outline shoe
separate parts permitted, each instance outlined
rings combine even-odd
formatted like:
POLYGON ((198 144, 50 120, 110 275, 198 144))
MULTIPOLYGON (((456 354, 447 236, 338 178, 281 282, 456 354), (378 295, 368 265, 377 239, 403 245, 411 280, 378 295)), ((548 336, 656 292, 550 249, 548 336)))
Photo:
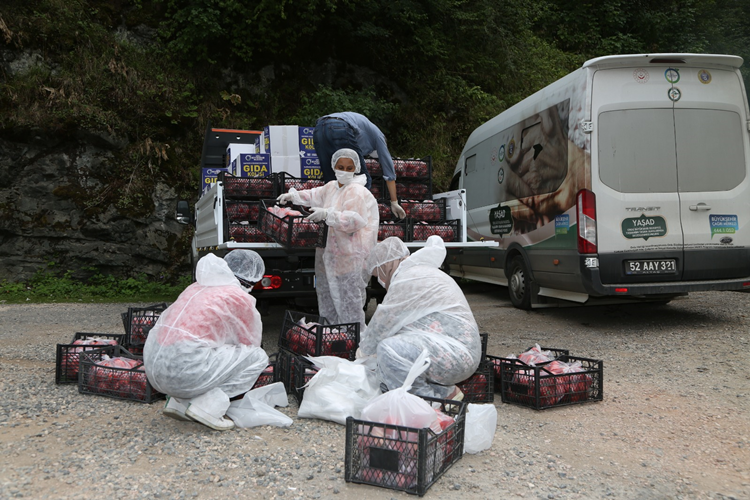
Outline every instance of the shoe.
POLYGON ((457 401, 462 401, 464 397, 464 393, 459 389, 461 388, 456 387, 454 391, 448 396, 448 400, 449 399, 457 401))
POLYGON ((192 421, 192 419, 186 415, 186 411, 188 407, 177 400, 177 399, 167 395, 167 401, 163 410, 163 414, 168 417, 176 420, 183 421, 192 421))
POLYGON ((185 414, 195 421, 203 424, 215 430, 219 431, 230 430, 236 426, 232 420, 225 417, 217 418, 209 414, 193 404, 188 406, 185 414))

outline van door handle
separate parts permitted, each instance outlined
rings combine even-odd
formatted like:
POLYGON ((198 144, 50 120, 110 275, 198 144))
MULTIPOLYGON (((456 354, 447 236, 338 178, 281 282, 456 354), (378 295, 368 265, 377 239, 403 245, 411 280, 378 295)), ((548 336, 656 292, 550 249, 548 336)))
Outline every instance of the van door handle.
POLYGON ((704 203, 699 203, 696 205, 691 205, 689 206, 689 210, 694 211, 704 211, 711 210, 711 206, 707 205, 704 203))

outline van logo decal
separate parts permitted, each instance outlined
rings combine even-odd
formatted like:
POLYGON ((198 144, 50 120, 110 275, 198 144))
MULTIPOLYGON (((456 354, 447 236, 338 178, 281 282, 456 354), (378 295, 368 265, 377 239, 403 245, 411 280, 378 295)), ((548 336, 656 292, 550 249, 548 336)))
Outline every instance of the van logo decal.
POLYGON ((661 207, 655 206, 653 207, 626 207, 625 210, 630 211, 638 212, 655 211, 659 211, 661 207))
POLYGON ((700 70, 698 73, 698 77, 699 81, 703 84, 708 84, 712 81, 712 76, 710 72, 709 71, 704 69, 705 70, 700 70))
POLYGON ((720 241, 721 244, 731 244, 733 240, 731 237, 727 236, 723 237, 722 237, 720 241))
POLYGON ((555 235, 563 235, 567 234, 570 227, 570 218, 569 214, 562 214, 555 216, 555 235))
POLYGON ((638 68, 633 71, 633 76, 634 80, 638 83, 644 84, 649 81, 650 76, 648 70, 642 68, 638 68))
POLYGON ((510 207, 498 205, 497 207, 490 210, 489 215, 490 229, 493 234, 499 235, 510 234, 513 229, 513 220, 510 207))
POLYGON ((500 146, 498 153, 498 160, 502 162, 505 158, 505 146, 504 144, 500 146))
POLYGON ((674 68, 668 68, 665 72, 664 74, 667 81, 672 84, 679 82, 680 78, 679 70, 674 68))
POLYGON ((498 171, 498 183, 501 184, 503 183, 504 179, 504 169, 502 168, 501 167, 498 171))
POLYGON ((507 156, 509 160, 513 158, 515 152, 515 148, 516 144, 514 139, 511 139, 508 144, 507 152, 507 156))
POLYGON ((709 220, 711 231, 711 240, 715 234, 735 234, 739 228, 737 215, 729 215, 709 214, 709 220))
POLYGON ((673 87, 668 90, 668 96, 671 101, 675 102, 680 100, 681 96, 681 92, 678 87, 673 87))
POLYGON ((651 237, 664 237, 667 233, 667 227, 665 219, 660 216, 647 216, 641 213, 641 216, 636 218, 628 218, 623 220, 621 224, 622 233, 625 238, 632 239, 637 239, 642 238, 647 241, 651 237))

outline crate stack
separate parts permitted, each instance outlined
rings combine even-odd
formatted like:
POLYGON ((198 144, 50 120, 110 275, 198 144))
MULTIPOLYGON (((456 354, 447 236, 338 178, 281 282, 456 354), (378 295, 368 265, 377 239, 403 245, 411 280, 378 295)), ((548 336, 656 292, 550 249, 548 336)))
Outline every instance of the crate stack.
POLYGON ((360 337, 360 323, 330 324, 324 317, 287 310, 285 314, 279 338, 279 349, 276 368, 278 372, 278 380, 282 381, 288 391, 301 403, 304 392, 304 386, 318 370, 305 356, 336 356, 350 360, 354 360, 360 337))
POLYGON ((500 390, 502 402, 524 406, 539 410, 593 401, 603 401, 603 361, 571 355, 568 350, 536 346, 528 349, 518 357, 508 357, 486 356, 493 369, 496 390, 500 390), (548 353, 547 360, 538 360, 536 362, 523 355, 540 352, 548 353))
POLYGON ((390 201, 381 166, 377 159, 369 158, 365 160, 372 179, 371 191, 379 202, 380 226, 378 236, 379 241, 392 236, 398 237, 406 242, 425 241, 430 235, 437 235, 447 242, 459 241, 458 221, 446 219, 446 205, 444 199, 432 200, 432 167, 431 156, 420 159, 411 159, 393 158, 394 167, 396 174, 396 189, 399 203, 406 213, 405 220, 397 220, 390 209, 390 201))
POLYGON ((258 224, 262 208, 262 199, 275 198, 278 194, 277 178, 273 175, 266 177, 237 177, 223 171, 219 176, 219 180, 223 183, 224 191, 225 233, 227 240, 245 243, 273 242, 272 238, 259 229, 258 224))
POLYGON ((130 307, 127 312, 122 315, 125 332, 125 336, 122 345, 131 353, 137 355, 141 355, 149 333, 156 323, 161 315, 167 307, 167 303, 161 303, 141 308, 130 307))

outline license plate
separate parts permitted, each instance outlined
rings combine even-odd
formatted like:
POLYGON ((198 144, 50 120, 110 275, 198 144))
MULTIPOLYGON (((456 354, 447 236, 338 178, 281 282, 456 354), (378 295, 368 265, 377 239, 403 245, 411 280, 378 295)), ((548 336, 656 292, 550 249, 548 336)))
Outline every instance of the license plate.
POLYGON ((630 275, 659 274, 673 274, 677 272, 675 259, 653 259, 651 260, 637 260, 625 261, 625 274, 630 275))

